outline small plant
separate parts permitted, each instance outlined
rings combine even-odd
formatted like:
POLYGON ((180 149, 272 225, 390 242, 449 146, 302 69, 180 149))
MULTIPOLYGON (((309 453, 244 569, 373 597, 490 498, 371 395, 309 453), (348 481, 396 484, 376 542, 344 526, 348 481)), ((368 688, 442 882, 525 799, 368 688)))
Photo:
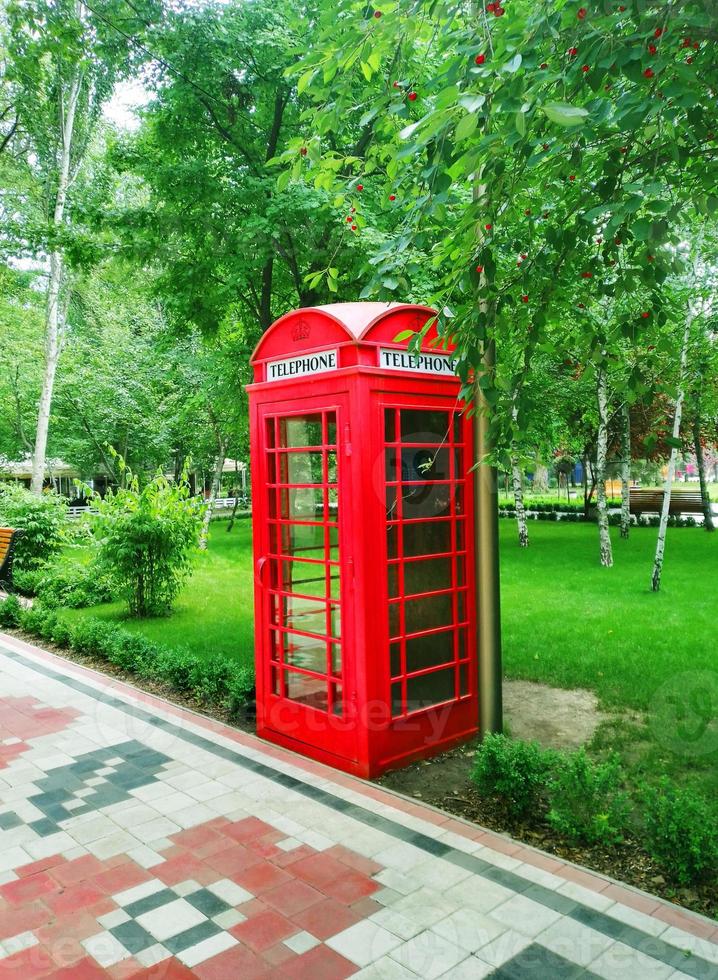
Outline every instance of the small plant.
POLYGON ((620 841, 627 822, 629 811, 628 794, 622 790, 622 772, 618 756, 613 754, 604 762, 591 762, 583 748, 575 752, 565 753, 560 756, 548 782, 549 808, 548 821, 559 832, 575 842, 608 844, 620 841))
POLYGON ((643 787, 641 794, 645 847, 649 854, 674 881, 681 885, 688 885, 718 875, 718 816, 704 800, 690 791, 678 787, 664 776, 656 787, 643 787))
POLYGON ((61 606, 69 608, 81 608, 111 601, 112 597, 112 586, 109 574, 98 561, 85 565, 78 563, 66 564, 56 568, 52 568, 37 576, 34 584, 36 595, 48 606, 61 606))
POLYGON ((11 628, 16 628, 19 626, 22 607, 16 595, 9 595, 6 599, 0 602, 0 627, 11 628))
POLYGON ((500 801, 513 817, 522 817, 540 804, 543 789, 553 758, 552 751, 542 749, 538 743, 510 739, 500 734, 486 734, 476 754, 472 778, 480 792, 500 801))
POLYGON ((0 525, 22 530, 23 534, 17 541, 15 553, 15 565, 17 570, 35 568, 45 563, 59 551, 64 541, 68 520, 65 500, 54 492, 47 492, 39 496, 19 485, 11 483, 0 483, 0 525))

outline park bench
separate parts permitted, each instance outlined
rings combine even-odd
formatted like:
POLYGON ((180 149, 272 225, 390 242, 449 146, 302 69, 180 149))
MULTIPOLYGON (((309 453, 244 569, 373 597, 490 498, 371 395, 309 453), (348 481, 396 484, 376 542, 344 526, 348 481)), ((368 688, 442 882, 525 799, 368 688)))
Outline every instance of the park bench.
MULTIPOLYGON (((643 512, 651 512, 660 513, 663 504, 664 494, 664 489, 646 489, 630 487, 629 502, 630 512, 639 518, 643 512)), ((669 508, 669 514, 698 513, 703 513, 703 505, 700 491, 677 488, 672 490, 669 508)))
POLYGON ((16 542, 23 532, 12 528, 4 528, 0 527, 0 588, 9 592, 12 588, 12 570, 14 550, 16 542))

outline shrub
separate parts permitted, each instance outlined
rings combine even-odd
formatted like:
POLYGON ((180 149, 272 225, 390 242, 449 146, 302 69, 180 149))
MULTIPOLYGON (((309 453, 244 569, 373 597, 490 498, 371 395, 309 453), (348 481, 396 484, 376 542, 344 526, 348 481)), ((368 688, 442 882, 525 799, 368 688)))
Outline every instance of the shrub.
POLYGON ((70 640, 70 649, 81 655, 92 656, 103 656, 108 658, 114 647, 118 628, 109 623, 96 619, 89 618, 81 620, 72 626, 70 640))
POLYGON ((647 851, 666 873, 679 884, 688 885, 718 875, 718 817, 703 799, 692 792, 675 786, 667 777, 663 777, 657 787, 644 787, 640 794, 643 808, 644 842, 647 851))
POLYGON ((22 611, 22 607, 16 595, 9 595, 4 601, 0 601, 0 627, 11 628, 18 628, 22 611))
POLYGON ((131 615, 137 617, 161 615, 169 612, 180 588, 190 574, 192 553, 197 544, 201 523, 202 509, 189 495, 187 482, 175 483, 159 475, 141 489, 136 478, 130 477, 129 486, 96 501, 100 516, 98 521, 102 536, 100 558, 118 592, 126 600, 131 615))
POLYGON ((245 709, 253 694, 255 685, 254 673, 252 669, 235 663, 231 663, 226 685, 227 689, 223 702, 231 718, 236 718, 245 709))
POLYGON ((32 606, 21 610, 19 621, 20 628, 36 636, 46 639, 50 639, 53 628, 57 621, 57 615, 55 611, 44 607, 37 602, 32 606))
POLYGON ((520 817, 539 804, 554 753, 542 749, 538 743, 510 739, 500 734, 486 734, 476 754, 472 778, 480 792, 499 800, 513 816, 520 817))
POLYGON ((15 555, 16 566, 20 569, 34 568, 46 562, 58 552, 63 543, 68 521, 66 506, 63 498, 53 492, 44 493, 40 496, 32 493, 19 484, 0 483, 0 525, 23 530, 23 535, 17 541, 15 555))
POLYGON ((622 773, 618 756, 613 754, 604 762, 595 763, 589 760, 583 748, 575 752, 565 753, 558 757, 556 766, 548 782, 549 805, 548 820, 556 830, 575 842, 594 843, 613 843, 621 840, 627 822, 629 810, 628 795, 621 789, 622 773))
POLYGON ((31 597, 35 595, 39 583, 47 572, 41 567, 37 568, 29 569, 14 568, 13 575, 13 585, 16 591, 23 595, 31 597))
POLYGON ((111 601, 112 597, 112 585, 109 575, 99 562, 93 562, 87 565, 76 563, 67 564, 47 570, 38 576, 35 585, 35 592, 46 605, 80 608, 111 601))

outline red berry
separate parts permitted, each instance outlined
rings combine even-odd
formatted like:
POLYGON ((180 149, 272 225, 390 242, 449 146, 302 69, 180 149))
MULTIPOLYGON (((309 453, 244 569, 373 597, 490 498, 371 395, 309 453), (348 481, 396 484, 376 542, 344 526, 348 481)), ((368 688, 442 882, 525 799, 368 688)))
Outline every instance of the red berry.
POLYGON ((549 212, 544 212, 542 216, 545 220, 546 219, 549 217, 549 212))
POLYGON ((354 214, 356 212, 356 208, 352 207, 351 210, 351 214, 354 214))
POLYGON ((495 8, 494 13, 496 17, 498 17, 503 16, 505 12, 504 8, 498 5, 495 8))
POLYGON ((549 149, 549 145, 548 143, 544 143, 543 142, 542 147, 544 151, 548 151, 549 149))
POLYGON ((689 37, 685 37, 682 42, 681 47, 686 48, 691 46, 691 41, 689 37))
POLYGON ((300 148, 300 153, 302 156, 306 156, 308 151, 307 149, 308 148, 304 146, 300 148))
POLYGON ((598 244, 602 243, 603 240, 601 236, 600 236, 595 239, 596 243, 598 244))
POLYGON ((353 220, 354 219, 350 216, 352 215, 348 215, 345 220, 346 220, 347 223, 351 223, 353 220))
POLYGON ((491 223, 487 223, 485 226, 485 230, 489 231, 492 230, 492 226, 493 227, 491 223))
POLYGON ((614 244, 618 246, 620 246, 622 242, 621 243, 621 239, 617 238, 614 239, 614 244))
POLYGON ((662 28, 656 28, 654 32, 654 37, 656 38, 660 38, 664 32, 662 28))
POLYGON ((585 271, 581 273, 581 277, 585 279, 592 278, 593 274, 589 271, 585 271))
POLYGON ((400 84, 398 80, 395 80, 393 83, 393 88, 398 89, 400 86, 400 84))
POLYGON ((407 97, 409 101, 414 102, 412 101, 416 101, 417 97, 417 93, 413 91, 409 92, 407 97))
POLYGON ((583 65, 581 70, 584 74, 586 73, 590 70, 590 66, 588 65, 583 65))
POLYGON ((528 257, 528 255, 526 254, 521 254, 521 258, 522 260, 526 260, 528 257))
POLYGON ((622 5, 618 7, 619 12, 625 12, 626 8, 626 7, 622 5))
POLYGON ((686 60, 686 64, 690 65, 691 64, 693 63, 693 58, 689 56, 686 60))
POLYGON ((522 265, 521 260, 519 260, 516 262, 516 266, 519 267, 522 265))
POLYGON ((649 79, 653 77, 654 77, 654 71, 650 68, 646 68, 643 73, 644 77, 648 78, 649 79))
POLYGON ((569 175, 569 181, 575 181, 576 178, 575 175, 569 175))
POLYGON ((531 215, 531 211, 530 209, 526 209, 524 213, 525 213, 526 216, 530 216, 531 215))
POLYGON ((628 152, 628 147, 624 146, 620 147, 620 151, 623 155, 624 154, 628 152))
POLYGON ((375 10, 373 16, 377 19, 378 19, 382 16, 382 12, 378 10, 375 10))
POLYGON ((641 317, 645 319, 648 318, 649 318, 650 314, 648 311, 644 311, 641 313, 641 317))
POLYGON ((656 54, 657 50, 657 47, 653 44, 649 44, 648 49, 650 54, 652 55, 656 54))
POLYGON ((582 20, 586 18, 587 12, 586 8, 583 8, 583 7, 578 10, 577 15, 578 19, 582 20))
POLYGON ((700 46, 699 41, 698 43, 697 41, 693 43, 693 47, 695 50, 699 50, 700 46))
POLYGON ((522 295, 521 297, 521 301, 525 303, 528 303, 529 299, 528 295, 522 295))
POLYGON ((495 3, 489 3, 486 8, 486 12, 493 13, 496 8, 497 4, 495 3))
POLYGON ((546 62, 540 64, 540 68, 544 70, 548 68, 548 63, 544 63, 546 62))
POLYGON ((648 262, 652 262, 654 261, 654 257, 652 254, 648 254, 647 256, 647 260, 648 262))
POLYGON ((482 273, 484 268, 482 265, 477 265, 476 268, 476 272, 478 273, 482 273))
POLYGON ((483 54, 477 54, 474 59, 476 64, 480 65, 484 64, 485 60, 485 55, 483 54))
POLYGON ((359 192, 363 191, 363 184, 357 184, 356 189, 359 192))
POLYGON ((576 47, 570 47, 567 52, 569 56, 574 57, 576 56, 578 52, 578 48, 576 47))
POLYGON ((392 201, 396 200, 396 195, 392 194, 389 195, 389 200, 392 201))
POLYGON ((585 304, 581 303, 579 303, 578 306, 578 308, 583 309, 585 309, 585 304))

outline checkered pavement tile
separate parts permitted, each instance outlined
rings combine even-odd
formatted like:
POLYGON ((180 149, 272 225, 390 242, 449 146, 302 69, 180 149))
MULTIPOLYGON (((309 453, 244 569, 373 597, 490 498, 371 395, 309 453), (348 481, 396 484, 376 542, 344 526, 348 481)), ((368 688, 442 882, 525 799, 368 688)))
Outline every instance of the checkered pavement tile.
POLYGON ((718 970, 718 930, 709 922, 477 828, 467 827, 414 803, 306 763, 245 736, 126 690, 120 699, 98 675, 74 673, 40 651, 14 650, 0 637, 0 941, 0 974, 72 980, 97 977, 188 978, 341 978, 355 975, 367 980, 427 978, 458 980, 638 976, 707 978, 718 970))

